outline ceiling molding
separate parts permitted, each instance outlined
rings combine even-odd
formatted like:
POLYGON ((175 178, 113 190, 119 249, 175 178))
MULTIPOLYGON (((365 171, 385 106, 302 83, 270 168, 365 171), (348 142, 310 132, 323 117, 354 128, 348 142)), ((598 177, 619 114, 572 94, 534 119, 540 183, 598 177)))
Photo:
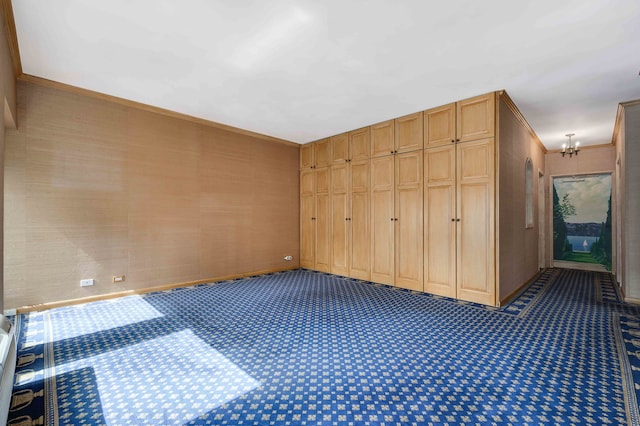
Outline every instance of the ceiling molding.
POLYGON ((22 75, 23 73, 17 37, 12 5, 10 0, 0 0, 0 6, 2 10, 2 14, 4 19, 4 24, 6 31, 7 42, 12 62, 14 74, 16 78, 22 75))
POLYGON ((619 104, 623 107, 629 107, 634 106, 640 104, 640 99, 635 99, 637 100, 625 101, 627 102, 622 102, 619 104))
POLYGON ((612 137, 611 143, 616 146, 616 142, 619 133, 621 124, 622 116, 625 107, 629 107, 634 106, 640 104, 640 99, 629 101, 619 103, 618 105, 615 122, 612 137))
POLYGON ((611 142, 614 146, 616 143, 620 129, 623 111, 624 111, 624 107, 622 104, 618 104, 616 116, 613 131, 611 142))
POLYGON ((212 121, 199 118, 185 114, 114 96, 58 82, 42 78, 27 74, 23 74, 17 78, 20 81, 57 89, 115 103, 121 105, 178 119, 218 129, 267 141, 274 142, 299 147, 300 144, 290 141, 258 133, 212 121))
POLYGON ((514 102, 510 97, 505 90, 503 90, 498 92, 500 98, 505 104, 512 112, 517 120, 527 129, 538 145, 541 150, 542 150, 545 155, 548 151, 535 132, 524 116, 520 111, 514 102))

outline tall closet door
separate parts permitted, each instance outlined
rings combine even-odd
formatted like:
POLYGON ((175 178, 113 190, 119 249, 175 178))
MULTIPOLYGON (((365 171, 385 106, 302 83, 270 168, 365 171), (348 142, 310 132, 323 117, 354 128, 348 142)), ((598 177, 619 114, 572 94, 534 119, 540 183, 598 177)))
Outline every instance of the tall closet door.
POLYGON ((315 270, 326 272, 331 272, 330 266, 331 262, 330 254, 331 252, 331 223, 330 182, 330 168, 323 168, 321 169, 315 169, 316 187, 316 202, 315 207, 316 221, 315 270))
POLYGON ((395 227, 395 286, 423 292, 423 166, 423 151, 415 151, 396 155, 395 180, 395 227))
POLYGON ((369 280, 371 276, 370 271, 371 266, 370 209, 370 189, 369 160, 350 163, 350 200, 351 204, 350 213, 350 230, 351 234, 350 243, 350 269, 349 276, 364 280, 369 280))
POLYGON ((457 231, 457 295, 459 299, 490 305, 495 305, 495 183, 494 138, 459 144, 457 148, 457 216, 460 220, 457 231))
POLYGON ((302 268, 315 269, 315 225, 316 221, 315 214, 315 175, 312 169, 302 170, 300 177, 300 264, 302 268))
POLYGON ((456 146, 449 142, 449 145, 425 150, 424 155, 425 194, 424 199, 424 291, 429 293, 456 298, 456 230, 457 226, 456 197, 456 146))
POLYGON ((371 160, 371 264, 371 281, 380 283, 393 285, 395 276, 395 262, 394 247, 395 243, 394 232, 394 165, 395 157, 390 155, 384 157, 378 157, 371 160))
POLYGON ((349 224, 350 220, 349 213, 349 192, 348 188, 349 178, 348 174, 349 170, 348 163, 344 163, 340 165, 332 167, 331 176, 331 203, 332 207, 331 216, 331 260, 331 272, 338 275, 349 276, 349 224))

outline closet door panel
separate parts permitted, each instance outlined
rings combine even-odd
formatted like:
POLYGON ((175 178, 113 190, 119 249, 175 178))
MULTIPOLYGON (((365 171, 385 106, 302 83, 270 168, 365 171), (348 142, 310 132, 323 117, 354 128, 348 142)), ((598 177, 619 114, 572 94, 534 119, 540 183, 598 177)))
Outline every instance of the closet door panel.
POLYGON ((457 139, 462 142, 477 140, 494 136, 495 132, 495 93, 491 93, 483 95, 457 102, 457 109, 456 113, 457 119, 457 139))
POLYGON ((394 185, 394 156, 388 156, 371 159, 371 224, 372 228, 371 237, 371 280, 375 282, 392 285, 394 284, 395 270, 395 252, 394 247, 395 243, 394 232, 394 198, 395 194, 394 185))
POLYGON ((456 214, 456 200, 455 145, 449 143, 447 146, 425 150, 424 155, 425 180, 424 219, 425 240, 424 245, 424 287, 426 292, 448 297, 456 297, 456 214))
POLYGON ((394 141, 395 135, 394 120, 390 120, 385 122, 376 124, 371 126, 371 157, 378 157, 391 155, 395 149, 394 141))
POLYGON ((452 103, 441 107, 431 109, 424 112, 424 147, 427 148, 450 144, 456 140, 456 104, 452 103))
POLYGON ((312 169, 302 170, 300 177, 300 264, 302 268, 315 269, 315 175, 312 169))
POLYGON ((338 275, 348 276, 349 272, 349 237, 350 233, 349 218, 349 191, 348 187, 349 179, 349 168, 348 163, 342 163, 341 165, 332 167, 331 176, 331 251, 331 272, 338 275))
POLYGON ((408 153, 396 155, 395 204, 395 261, 396 272, 395 281, 396 286, 423 292, 423 169, 422 164, 423 160, 422 150, 408 153))
POLYGON ((370 126, 362 129, 356 130, 349 133, 350 156, 350 160, 353 162, 364 160, 368 160, 370 157, 371 144, 370 131, 370 126))
POLYGON ((315 168, 322 168, 329 167, 331 162, 331 143, 329 137, 315 142, 314 159, 315 157, 315 168))
POLYGON ((465 143, 458 145, 457 160, 457 216, 460 220, 457 230, 457 295, 459 299, 490 305, 495 305, 496 282, 495 277, 495 173, 494 142, 493 138, 479 141, 465 143))
POLYGON ((370 236, 371 232, 370 221, 370 177, 369 172, 370 166, 368 160, 359 162, 351 162, 350 165, 350 200, 351 204, 350 221, 351 232, 350 247, 351 251, 350 256, 350 270, 349 275, 354 278, 369 280, 370 276, 371 263, 370 259, 371 255, 371 240, 370 236))

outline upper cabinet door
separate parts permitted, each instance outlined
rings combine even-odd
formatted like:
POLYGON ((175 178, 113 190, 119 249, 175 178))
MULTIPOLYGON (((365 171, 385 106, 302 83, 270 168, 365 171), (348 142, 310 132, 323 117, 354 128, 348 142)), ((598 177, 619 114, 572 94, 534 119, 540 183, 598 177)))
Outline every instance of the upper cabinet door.
POLYGON ((329 138, 317 141, 314 143, 315 147, 315 167, 320 168, 329 167, 331 160, 331 147, 330 140, 329 138))
POLYGON ((337 135, 330 138, 331 143, 332 161, 333 164, 338 164, 345 163, 349 158, 349 136, 347 132, 343 134, 337 135))
POLYGON ((314 166, 314 147, 315 149, 314 143, 308 143, 300 146, 300 170, 309 169, 314 166))
POLYGON ((465 100, 457 102, 457 141, 462 142, 493 137, 495 132, 495 93, 493 92, 488 94, 475 97, 465 100))
POLYGON ((393 154, 394 149, 394 137, 395 133, 394 128, 394 120, 390 120, 385 122, 379 123, 371 126, 371 157, 374 158, 385 156, 393 154))
POLYGON ((456 141, 456 122, 455 118, 456 110, 456 103, 446 105, 428 110, 424 112, 424 147, 428 148, 450 144, 456 141))
POLYGON ((370 126, 362 129, 356 130, 349 133, 350 157, 349 159, 352 161, 366 160, 370 158, 370 150, 371 146, 370 139, 370 126))
POLYGON ((423 147, 423 112, 419 112, 395 119, 395 149, 397 153, 407 152, 421 150, 423 147))

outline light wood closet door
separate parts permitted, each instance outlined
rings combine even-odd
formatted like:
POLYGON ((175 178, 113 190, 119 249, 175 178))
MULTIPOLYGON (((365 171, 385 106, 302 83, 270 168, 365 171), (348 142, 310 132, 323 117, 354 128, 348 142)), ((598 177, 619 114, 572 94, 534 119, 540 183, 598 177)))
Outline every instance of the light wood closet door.
POLYGON ((456 217, 456 146, 450 142, 445 146, 424 150, 424 173, 425 177, 424 216, 424 291, 429 293, 456 298, 456 230, 457 226, 456 217))
POLYGON ((345 163, 349 158, 349 136, 347 132, 343 134, 337 135, 330 138, 331 144, 331 150, 332 164, 336 165, 337 164, 345 163))
POLYGON ((349 276, 364 280, 369 280, 371 276, 370 271, 371 267, 370 208, 370 189, 369 160, 350 163, 350 199, 351 205, 350 222, 350 230, 351 234, 350 243, 350 267, 349 276))
POLYGON ((326 272, 331 272, 330 263, 331 265, 331 259, 330 255, 331 251, 331 217, 330 182, 330 168, 323 168, 321 169, 315 169, 316 187, 316 207, 315 211, 316 223, 315 270, 326 272))
POLYGON ((313 168, 314 164, 314 153, 315 147, 314 143, 308 143, 300 146, 300 170, 313 168))
POLYGON ((370 136, 370 126, 362 129, 356 130, 349 133, 350 157, 349 159, 353 162, 357 161, 366 160, 370 158, 370 151, 371 147, 370 136))
POLYGON ((460 220, 457 231, 457 295, 459 299, 495 306, 495 172, 494 139, 486 139, 458 145, 457 160, 457 216, 460 220))
POLYGON ((393 119, 385 122, 376 124, 371 126, 371 157, 377 158, 393 154, 395 147, 395 128, 393 119))
POLYGON ((456 140, 456 103, 450 104, 428 110, 424 112, 424 147, 427 148, 445 145, 451 145, 456 140))
POLYGON ((457 140, 463 142, 476 140, 493 137, 495 133, 495 93, 491 93, 483 95, 457 102, 457 109, 456 113, 457 123, 457 140))
POLYGON ((349 224, 350 220, 349 213, 349 168, 348 163, 344 162, 341 165, 333 166, 331 170, 331 203, 332 207, 331 216, 331 247, 331 272, 338 275, 349 276, 349 242, 350 228, 349 224))
POLYGON ((419 112, 395 119, 395 153, 401 153, 414 151, 423 149, 423 112, 419 112))
POLYGON ((423 154, 422 150, 396 155, 395 178, 395 242, 395 286, 423 292, 423 154))
POLYGON ((315 226, 316 222, 315 213, 315 172, 311 169, 306 169, 301 172, 300 177, 300 255, 300 264, 302 268, 315 269, 315 226))
POLYGON ((385 157, 372 158, 371 163, 371 224, 372 228, 371 237, 371 281, 385 284, 394 285, 395 273, 395 266, 394 207, 394 199, 395 195, 394 182, 395 157, 390 154, 385 157))
POLYGON ((330 167, 332 159, 331 154, 331 142, 329 138, 325 139, 314 142, 315 150, 314 149, 315 164, 315 168, 321 168, 330 167))

